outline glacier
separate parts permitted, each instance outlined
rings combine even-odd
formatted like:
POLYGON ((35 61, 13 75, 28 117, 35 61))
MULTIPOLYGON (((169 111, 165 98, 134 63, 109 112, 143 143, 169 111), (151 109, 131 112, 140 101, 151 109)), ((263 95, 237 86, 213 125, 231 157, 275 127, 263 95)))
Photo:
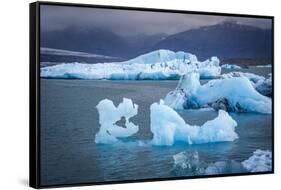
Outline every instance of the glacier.
POLYGON ((129 121, 129 119, 137 114, 138 110, 138 105, 133 103, 131 99, 123 98, 123 102, 121 102, 116 108, 115 106, 111 100, 105 99, 99 102, 97 106, 95 107, 98 109, 99 117, 100 130, 96 133, 95 138, 95 143, 100 144, 110 144, 118 142, 118 138, 123 138, 128 137, 138 132, 139 128, 138 126, 133 123, 129 121), (118 121, 122 118, 123 116, 125 119, 125 127, 119 126, 115 123, 118 121))
POLYGON ((203 85, 200 84, 199 73, 192 71, 194 72, 189 72, 182 76, 175 90, 168 93, 164 100, 166 105, 170 106, 171 108, 180 110, 183 109, 196 109, 204 107, 211 107, 217 110, 222 109, 227 111, 244 112, 249 112, 272 113, 272 104, 271 99, 261 94, 254 88, 252 83, 248 78, 243 76, 239 77, 227 77, 219 79, 214 79, 203 85))
POLYGON ((198 144, 216 142, 233 141, 238 138, 235 128, 237 125, 236 121, 230 117, 226 111, 220 110, 218 114, 218 117, 212 120, 208 121, 201 126, 191 125, 187 124, 179 114, 174 110, 168 106, 164 105, 164 101, 160 99, 160 103, 153 103, 150 108, 151 113, 150 117, 151 119, 151 131, 153 134, 153 138, 151 142, 153 145, 164 146, 170 146, 177 142, 181 142, 189 144, 198 144))
POLYGON ((130 60, 121 62, 99 63, 94 64, 78 63, 62 63, 57 65, 44 67, 40 68, 40 76, 43 78, 65 78, 97 80, 103 79, 114 80, 157 80, 178 79, 188 71, 198 69, 200 73, 201 78, 215 78, 221 75, 221 68, 219 65, 220 60, 216 57, 212 57, 202 62, 199 61, 195 55, 181 51, 175 52, 168 50, 164 50, 156 50, 139 56, 130 60))

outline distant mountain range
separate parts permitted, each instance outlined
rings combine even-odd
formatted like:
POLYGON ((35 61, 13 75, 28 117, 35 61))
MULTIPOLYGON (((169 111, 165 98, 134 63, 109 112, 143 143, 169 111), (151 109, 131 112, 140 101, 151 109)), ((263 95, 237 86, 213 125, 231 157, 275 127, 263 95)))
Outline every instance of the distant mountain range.
POLYGON ((175 51, 181 50, 186 51, 193 53, 202 59, 208 58, 214 55, 218 56, 220 59, 241 58, 271 58, 272 46, 272 35, 271 30, 267 29, 262 29, 250 26, 242 25, 232 22, 224 22, 216 25, 208 26, 183 32, 170 36, 156 44, 153 48, 156 49, 164 48, 169 49, 175 51))
POLYGON ((40 49, 40 56, 41 62, 44 62, 44 65, 52 65, 52 63, 57 62, 55 63, 60 63, 65 62, 63 63, 72 62, 82 62, 89 63, 108 62, 114 62, 121 61, 122 59, 115 57, 89 53, 66 50, 65 50, 50 48, 46 48, 42 47, 40 49))
POLYGON ((271 29, 264 29, 240 24, 233 22, 223 22, 216 25, 206 26, 178 33, 168 36, 164 34, 160 34, 152 36, 140 35, 132 35, 127 37, 117 36, 114 32, 102 29, 80 30, 76 28, 70 28, 60 31, 44 33, 41 34, 41 47, 51 48, 82 52, 104 55, 113 57, 117 57, 121 60, 124 60, 132 58, 144 53, 159 49, 168 49, 174 51, 183 51, 193 53, 201 60, 208 58, 212 56, 217 56, 221 59, 250 58, 257 59, 271 59, 272 45, 272 33, 271 29))

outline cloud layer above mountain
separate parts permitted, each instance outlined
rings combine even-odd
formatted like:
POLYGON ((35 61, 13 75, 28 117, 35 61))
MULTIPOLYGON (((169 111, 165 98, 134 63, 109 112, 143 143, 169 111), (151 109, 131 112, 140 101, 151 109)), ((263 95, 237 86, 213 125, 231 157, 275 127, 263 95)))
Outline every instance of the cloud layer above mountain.
POLYGON ((216 24, 226 20, 231 20, 241 24, 255 26, 261 28, 271 28, 271 19, 250 18, 223 16, 198 15, 192 14, 182 14, 142 11, 117 10, 109 9, 103 9, 80 7, 54 6, 52 5, 41 5, 41 31, 46 32, 61 30, 72 28, 78 28, 81 30, 89 30, 94 28, 98 28, 112 31, 121 36, 144 34, 147 35, 151 35, 163 33, 168 35, 203 26, 216 24))

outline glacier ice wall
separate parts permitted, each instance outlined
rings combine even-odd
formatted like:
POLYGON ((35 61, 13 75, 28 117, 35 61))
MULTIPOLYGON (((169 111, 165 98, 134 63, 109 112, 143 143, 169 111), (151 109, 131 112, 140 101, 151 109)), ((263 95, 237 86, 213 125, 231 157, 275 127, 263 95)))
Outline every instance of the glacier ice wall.
POLYGON ((201 78, 214 78, 219 76, 221 72, 221 69, 219 65, 219 60, 216 56, 202 62, 198 61, 196 56, 192 54, 180 51, 179 52, 175 52, 168 50, 156 50, 127 61, 120 62, 89 64, 77 63, 64 63, 57 65, 41 68, 40 76, 46 78, 64 78, 87 79, 92 79, 97 80, 101 79, 118 80, 155 80, 178 79, 186 72, 197 69, 200 72, 201 78))

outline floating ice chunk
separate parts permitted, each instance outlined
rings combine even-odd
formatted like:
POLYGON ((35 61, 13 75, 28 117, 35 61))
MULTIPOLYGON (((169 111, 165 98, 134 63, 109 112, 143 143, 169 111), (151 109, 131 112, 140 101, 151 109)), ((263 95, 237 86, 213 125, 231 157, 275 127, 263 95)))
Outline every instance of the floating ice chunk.
POLYGON ((197 62, 198 61, 196 56, 192 54, 181 51, 175 52, 169 50, 161 49, 159 50, 153 51, 139 56, 135 58, 124 62, 125 63, 131 64, 135 63, 142 64, 146 64, 163 63, 176 60, 181 60, 187 63, 193 62, 197 62))
POLYGON ((213 120, 208 121, 201 126, 193 126, 185 123, 185 122, 178 113, 168 106, 164 105, 164 103, 161 99, 159 103, 153 103, 150 108, 151 114, 151 130, 153 134, 152 144, 157 145, 172 145, 177 142, 182 142, 190 144, 198 144, 216 142, 233 141, 238 138, 238 136, 235 131, 237 124, 228 114, 228 113, 222 110, 219 111, 218 117, 213 120))
POLYGON ((225 64, 221 65, 221 68, 228 69, 241 69, 243 68, 239 66, 234 64, 225 64))
POLYGON ((214 163, 209 164, 207 168, 205 170, 205 175, 214 175, 225 174, 236 173, 247 172, 247 171, 240 162, 239 162, 232 160, 228 160, 226 161, 218 161, 214 163))
POLYGON ((259 80, 254 86, 258 92, 262 94, 263 95, 268 96, 272 96, 272 77, 270 74, 269 78, 263 80, 259 80))
POLYGON ((234 160, 220 160, 213 163, 209 163, 201 160, 199 155, 197 151, 183 151, 177 154, 173 155, 174 164, 172 171, 177 175, 183 176, 206 175, 213 175, 237 173, 256 172, 261 172, 272 171, 272 155, 271 151, 256 150, 253 156, 243 162, 239 162, 234 160))
POLYGON ((220 62, 218 58, 216 57, 211 57, 210 61, 209 59, 205 61, 198 64, 198 68, 201 80, 202 79, 208 79, 215 78, 219 76, 220 76, 221 72, 221 67, 219 65, 220 62))
POLYGON ((267 96, 271 96, 272 94, 272 78, 271 74, 269 74, 269 78, 266 79, 265 77, 261 76, 251 73, 233 72, 232 72, 225 74, 221 75, 221 78, 225 78, 242 77, 247 77, 251 82, 253 86, 257 91, 263 95, 267 96))
POLYGON ((192 152, 188 151, 183 151, 179 153, 174 155, 173 156, 174 164, 173 168, 173 172, 177 175, 181 176, 185 175, 186 176, 202 175, 205 173, 205 169, 206 165, 203 161, 200 160, 199 155, 197 151, 192 152))
POLYGON ((218 161, 214 163, 208 163, 201 160, 197 151, 183 151, 173 156, 174 163, 172 171, 177 175, 181 176, 208 175, 217 175, 221 174, 238 173, 247 172, 247 171, 240 162, 234 161, 235 160, 218 161))
POLYGON ((227 78, 240 77, 244 77, 248 78, 251 82, 255 83, 261 80, 262 80, 266 79, 262 76, 251 73, 235 72, 231 72, 229 73, 228 73, 221 75, 221 78, 225 79, 227 78))
POLYGON ((273 66, 270 64, 266 64, 268 65, 257 65, 256 67, 260 68, 269 67, 269 68, 273 66))
POLYGON ((264 151, 259 149, 257 150, 256 150, 250 158, 242 162, 242 165, 250 172, 259 172, 272 171, 272 152, 268 150, 264 151))
POLYGON ((192 96, 197 90, 198 87, 200 87, 200 82, 196 79, 200 77, 198 72, 193 72, 193 71, 188 74, 182 76, 175 90, 168 93, 164 100, 165 104, 175 109, 180 110, 187 108, 198 108, 199 106, 195 100, 192 96))
POLYGON ((156 50, 127 61, 122 62, 100 63, 93 64, 73 63, 64 63, 57 65, 40 68, 40 76, 46 78, 66 78, 85 79, 89 80, 92 79, 97 80, 101 79, 118 80, 155 80, 178 79, 188 71, 193 70, 194 68, 198 69, 201 74, 201 78, 214 78, 219 76, 221 71, 218 58, 214 57, 208 60, 202 62, 198 61, 196 56, 192 54, 180 51, 179 52, 175 52, 168 50, 156 50))
MULTIPOLYGON (((214 79, 203 85, 200 84, 199 78, 199 74, 195 72, 189 72, 183 76, 179 82, 178 87, 173 91, 167 94, 165 98, 165 104, 175 109, 191 109, 203 107, 207 105, 211 106, 219 100, 225 99, 228 105, 227 110, 242 112, 249 112, 272 113, 272 103, 270 98, 264 96, 257 92, 248 78, 244 77, 233 77, 221 79, 214 79)), ((220 104, 225 101, 219 101, 220 104)))
POLYGON ((128 137, 138 132, 139 127, 133 124, 133 123, 129 121, 129 117, 130 118, 136 115, 138 111, 138 106, 137 104, 133 104, 132 100, 125 98, 124 98, 122 103, 120 103, 117 108, 115 106, 111 100, 105 99, 99 102, 100 103, 96 106, 98 110, 99 114, 99 122, 101 126, 98 132, 95 137, 95 141, 96 143, 105 144, 110 144, 114 143, 118 141, 117 137, 128 137), (123 117, 125 117, 125 126, 127 127, 123 127, 116 125, 116 122, 122 118, 123 117))

